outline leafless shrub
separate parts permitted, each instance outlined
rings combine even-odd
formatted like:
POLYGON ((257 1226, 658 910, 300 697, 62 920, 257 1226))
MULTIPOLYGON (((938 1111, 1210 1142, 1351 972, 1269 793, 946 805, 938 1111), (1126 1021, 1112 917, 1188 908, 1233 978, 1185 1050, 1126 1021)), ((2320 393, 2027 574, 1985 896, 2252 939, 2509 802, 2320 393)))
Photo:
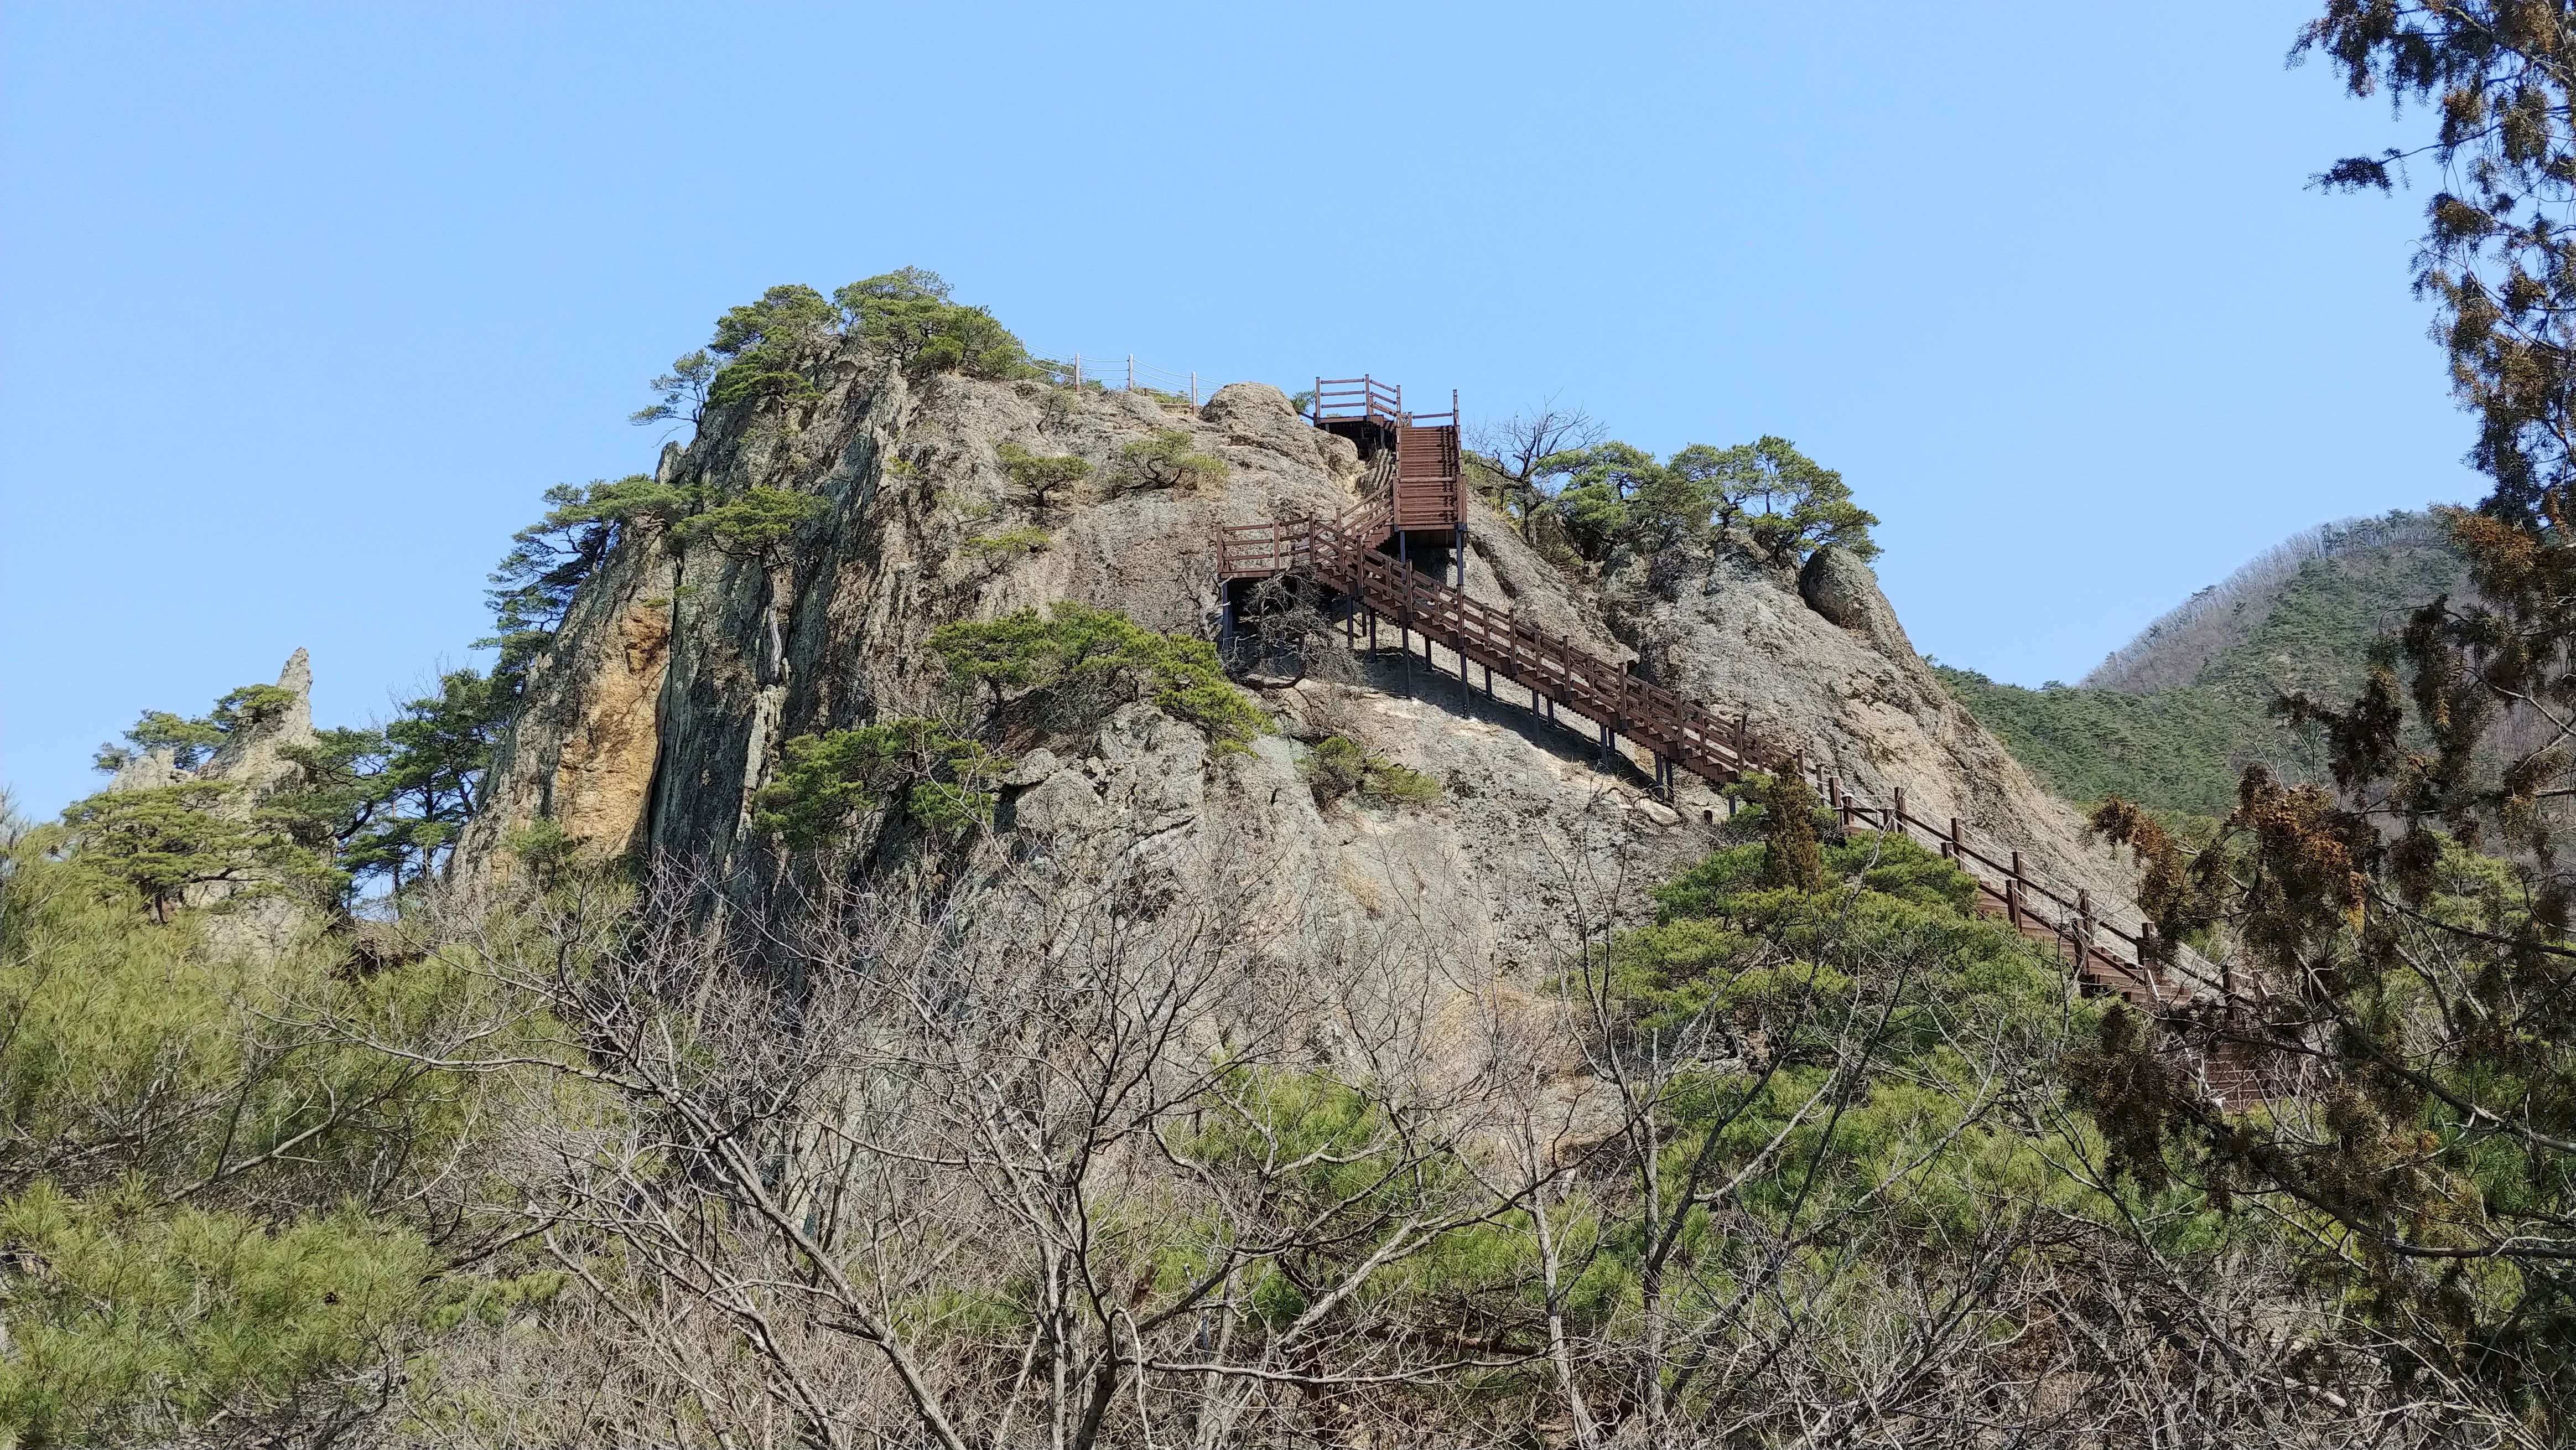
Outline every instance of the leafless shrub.
POLYGON ((2185 1255, 2172 1246, 2196 1209, 2117 1184, 2046 1070, 2072 1020, 1982 1013, 1930 990, 1942 939, 1829 925, 1812 952, 1749 956, 1778 1000, 1756 1011, 1723 999, 1640 1028, 1612 930, 1636 918, 1634 885, 1571 854, 1553 891, 1574 922, 1562 978, 1515 984, 1448 950, 1463 930, 1429 905, 1365 931, 1321 923, 1237 841, 1188 864, 1130 844, 1068 845, 1032 861, 987 851, 937 889, 895 877, 818 882, 767 914, 664 906, 717 899, 711 883, 665 862, 638 888, 578 875, 512 912, 458 913, 439 944, 492 980, 491 1054, 457 1041, 448 1062, 549 1073, 559 1092, 508 1149, 518 1200, 485 1205, 568 1278, 542 1310, 468 1330, 415 1378, 417 1437, 437 1443, 1106 1445, 1380 1443, 2103 1445, 2524 1443, 2490 1402, 2422 1375, 2403 1382, 2271 1235, 2185 1255), (1858 1155, 1848 1125, 1901 1100, 1934 1129, 1858 1155))

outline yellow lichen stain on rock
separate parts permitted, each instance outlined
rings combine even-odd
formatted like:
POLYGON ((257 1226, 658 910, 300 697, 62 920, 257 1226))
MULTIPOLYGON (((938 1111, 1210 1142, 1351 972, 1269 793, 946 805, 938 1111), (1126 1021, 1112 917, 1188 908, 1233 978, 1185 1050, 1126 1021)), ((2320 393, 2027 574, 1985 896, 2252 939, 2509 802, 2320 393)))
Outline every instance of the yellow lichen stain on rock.
POLYGON ((1377 883, 1355 863, 1346 859, 1340 863, 1339 875, 1347 895, 1369 918, 1381 918, 1387 913, 1377 883))
POLYGON ((670 630, 666 610, 651 604, 636 604, 618 620, 620 651, 603 661, 602 669, 587 683, 579 716, 563 740, 552 787, 553 815, 568 837, 590 850, 614 856, 629 849, 638 830, 658 751, 657 704, 669 656, 670 630))

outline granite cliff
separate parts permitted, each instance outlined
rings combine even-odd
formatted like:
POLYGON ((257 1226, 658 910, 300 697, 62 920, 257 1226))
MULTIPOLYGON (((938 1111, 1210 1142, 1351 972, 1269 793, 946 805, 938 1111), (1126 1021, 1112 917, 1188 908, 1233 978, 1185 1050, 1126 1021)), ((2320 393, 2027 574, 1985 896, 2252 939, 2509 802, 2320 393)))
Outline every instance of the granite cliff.
MULTIPOLYGON (((904 373, 851 343, 808 400, 708 416, 692 443, 665 447, 656 479, 723 495, 763 486, 813 495, 821 505, 790 548, 768 558, 729 557, 650 524, 632 528, 580 590, 549 649, 530 669, 525 708, 494 762, 481 816, 462 853, 467 873, 508 868, 509 833, 545 818, 589 852, 672 856, 743 893, 768 878, 752 802, 794 736, 940 708, 944 679, 925 642, 935 625, 1067 600, 1115 608, 1153 630, 1212 637, 1221 623, 1213 544, 1218 525, 1345 510, 1362 469, 1349 443, 1309 426, 1275 388, 1236 383, 1197 407, 1168 395, 904 373), (1157 484, 1121 462, 1121 448, 1174 431, 1227 466, 1220 484, 1157 484), (1013 482, 1004 451, 1089 462, 1089 481, 1035 492, 1013 482)), ((1399 922, 1511 971, 1541 968, 1578 912, 1635 910, 1637 890, 1706 850, 1727 803, 1689 777, 1666 804, 1634 763, 1536 715, 1506 682, 1492 693, 1379 654, 1343 681, 1247 677, 1280 728, 1245 752, 1213 755, 1197 731, 1141 705, 1117 713, 1087 739, 1049 742, 1020 754, 997 821, 1030 839, 1150 842, 1184 873, 1251 852, 1307 930, 1282 936, 1287 957, 1352 924, 1399 922), (1319 807, 1299 766, 1312 741, 1339 733, 1447 787, 1431 809, 1319 807)), ((1723 546, 1610 561, 1586 578, 1539 557, 1500 517, 1477 507, 1469 523, 1467 591, 1749 723, 1755 739, 1823 761, 1852 787, 1883 798, 1901 786, 1919 815, 1954 816, 1989 843, 2024 851, 2104 901, 2126 901, 2126 872, 1939 686, 1859 561, 1827 549, 1799 576, 1723 546)))

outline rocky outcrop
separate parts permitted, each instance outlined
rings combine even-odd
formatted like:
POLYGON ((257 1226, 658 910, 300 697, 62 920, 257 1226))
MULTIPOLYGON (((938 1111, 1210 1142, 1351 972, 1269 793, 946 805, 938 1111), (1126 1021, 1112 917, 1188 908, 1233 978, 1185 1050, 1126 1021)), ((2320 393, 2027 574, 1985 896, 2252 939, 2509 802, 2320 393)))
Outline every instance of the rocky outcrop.
MULTIPOLYGON (((1153 629, 1213 637, 1221 614, 1213 546, 1219 525, 1339 512, 1353 504, 1359 463, 1348 443, 1305 425, 1276 388, 1236 383, 1196 408, 1151 394, 905 375, 853 347, 814 400, 710 419, 696 442, 665 454, 662 478, 732 492, 760 484, 814 494, 822 510, 783 557, 743 560, 637 528, 582 590, 551 650, 531 668, 526 708, 493 769, 485 808, 462 853, 468 871, 494 869, 506 830, 544 816, 594 850, 673 852, 747 891, 766 878, 751 802, 793 737, 944 705, 944 681, 925 640, 936 624, 1069 600, 1116 608, 1153 629), (1219 486, 1162 485, 1125 467, 1121 449, 1172 429, 1228 466, 1219 486), (1086 460, 1088 481, 1032 495, 1004 466, 1003 449, 1086 460)), ((1631 763, 1525 709, 1526 695, 1499 681, 1493 694, 1391 664, 1349 683, 1275 683, 1259 691, 1282 728, 1244 752, 1214 753, 1194 730, 1137 705, 1083 737, 1001 741, 1018 759, 998 819, 1027 852, 1158 851, 1184 876, 1213 852, 1252 853, 1298 930, 1279 949, 1289 959, 1353 930, 1402 930, 1505 972, 1550 971, 1577 919, 1639 906, 1639 887, 1708 849, 1724 803, 1694 781, 1668 806, 1631 763), (1307 743, 1337 733, 1444 783, 1444 801, 1429 810, 1317 805, 1302 775, 1307 743)), ((1812 586, 1728 550, 1615 562, 1598 582, 1569 577, 1481 508, 1470 523, 1469 592, 1753 723, 1761 739, 1828 759, 1864 789, 1907 786, 1919 813, 1955 815, 1994 838, 2070 858, 2084 854, 2075 825, 1947 695, 1909 646, 1864 566, 1845 557, 1811 569, 1812 586)))
POLYGON ((1887 803, 1901 787, 1910 813, 1933 823, 1953 820, 1989 851, 2023 851, 2033 870, 2126 907, 2133 871, 2106 847, 2087 841, 2081 819, 2038 784, 1946 690, 1909 642, 1867 566, 1844 550, 1827 547, 1795 575, 1757 561, 1748 550, 1718 549, 1652 560, 1616 559, 1605 580, 1603 595, 1614 631, 1637 651, 1641 670, 1676 691, 1747 720, 1754 740, 1775 754, 1802 753, 1877 802, 1887 803))
POLYGON ((275 790, 300 778, 302 768, 290 756, 295 751, 310 748, 315 742, 311 703, 312 675, 308 652, 299 646, 288 658, 275 685, 287 695, 277 706, 262 711, 231 734, 221 748, 196 772, 199 779, 225 781, 239 786, 244 809, 275 790))
POLYGON ((225 783, 238 788, 225 800, 224 811, 245 819, 267 795, 300 779, 302 768, 291 755, 316 743, 311 706, 312 674, 308 652, 300 646, 288 657, 275 685, 284 694, 267 708, 253 711, 232 730, 218 750, 193 770, 177 766, 172 750, 160 747, 133 756, 120 768, 105 789, 109 792, 141 790, 199 781, 225 783))
MULTIPOLYGON (((212 756, 194 769, 179 768, 170 749, 147 750, 126 762, 105 789, 112 793, 201 782, 221 783, 235 787, 212 802, 211 811, 247 822, 271 794, 302 781, 303 768, 292 755, 316 743, 311 706, 312 673, 308 651, 299 647, 289 656, 275 684, 285 695, 241 721, 212 756)), ((201 883, 188 889, 184 904, 194 908, 214 908, 204 920, 209 943, 221 951, 271 955, 313 925, 313 910, 276 880, 247 876, 240 879, 201 883)))
POLYGON ((1798 592, 1809 607, 1829 621, 1866 639, 1878 652, 1896 659, 1912 658, 1915 653, 1894 611, 1878 587, 1875 576, 1861 559, 1841 546, 1827 545, 1816 550, 1798 574, 1798 592))

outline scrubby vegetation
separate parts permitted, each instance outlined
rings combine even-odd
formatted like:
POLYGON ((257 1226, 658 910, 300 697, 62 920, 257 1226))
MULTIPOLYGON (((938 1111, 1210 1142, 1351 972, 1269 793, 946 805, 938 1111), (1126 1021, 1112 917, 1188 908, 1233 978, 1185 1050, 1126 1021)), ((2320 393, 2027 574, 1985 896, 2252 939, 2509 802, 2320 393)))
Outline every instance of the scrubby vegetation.
POLYGON ((1018 444, 1005 442, 997 447, 996 454, 1013 484, 1033 501, 1047 502, 1080 485, 1092 475, 1091 464, 1077 456, 1035 456, 1018 444))
POLYGON ((1053 546, 1053 537, 1047 530, 1033 525, 1020 525, 994 533, 972 537, 966 545, 980 554, 991 556, 1043 553, 1053 546))
MULTIPOLYGON (((1741 781, 1704 857, 1657 885, 1590 875, 1637 859, 1608 849, 1521 888, 1559 934, 1516 964, 1467 959, 1420 878, 1313 914, 1257 834, 1208 835, 1187 872, 1164 850, 996 830, 1013 761, 1146 704, 1241 752, 1270 724, 1204 643, 1073 602, 935 629, 918 711, 785 740, 763 788, 715 807, 752 828, 722 860, 597 860, 559 820, 520 820, 470 891, 440 869, 530 667, 630 529, 770 594, 763 699, 782 697, 779 583, 827 504, 798 489, 637 476, 557 491, 493 578, 501 666, 452 674, 383 727, 316 731, 261 794, 202 779, 95 797, 0 849, 0 1444, 1219 1445, 2560 1445, 2576 1422, 2576 1057, 2571 1057, 2564 743, 2508 729, 2576 696, 2568 547, 2569 243, 2502 191, 2556 196, 2576 157, 2553 45, 2476 8, 2335 8, 2308 36, 2357 84, 2441 102, 2445 153, 2491 195, 2437 201, 2426 265, 2497 495, 2449 524, 2479 593, 2419 609, 2390 645, 2365 643, 2357 577, 2309 570, 2168 701, 1952 680, 2052 777, 2103 793, 2092 827, 2136 856, 2159 940, 2210 952, 2227 995, 2151 1021, 2074 983, 2055 949, 1981 914, 1971 879, 1906 839, 1849 831, 1794 779, 1741 781), (2286 783, 2212 742, 2277 693, 2336 788, 2286 783), (217 912, 272 897, 309 904, 281 938, 244 947, 217 912), (2275 1091, 2222 1097, 2190 1068, 2251 1062, 2275 1091)), ((1779 439, 1653 456, 1546 419, 1478 459, 1481 485, 1560 559, 1708 546, 1785 568, 1827 546, 1874 551, 1843 481, 1779 439)), ((991 318, 910 269, 823 294, 774 288, 677 364, 648 420, 721 415, 777 443, 847 361, 1014 379, 1031 364, 991 318)), ((292 696, 254 685, 198 716, 150 712, 99 763, 202 768, 276 723, 292 696)), ((1302 757, 1317 801, 1427 808, 1440 784, 1336 735, 1302 757)), ((1172 431, 1121 453, 1120 486, 1203 487, 1225 466, 1172 431)), ((1078 461, 996 450, 1015 487, 1041 497, 1084 481, 1078 461)), ((1273 658, 1330 630, 1289 609, 1273 658)), ((1002 531, 967 548, 1043 547, 1002 531)))
POLYGON ((709 344, 676 360, 670 373, 652 380, 660 399, 632 416, 635 423, 703 422, 708 409, 737 409, 769 402, 800 403, 817 398, 844 341, 855 340, 914 374, 956 372, 987 379, 1029 378, 1038 372, 1021 343, 983 308, 954 303, 950 286, 933 271, 909 267, 846 285, 828 297, 801 283, 772 287, 757 301, 729 309, 719 320, 709 344))
POLYGON ((810 848, 854 833, 863 814, 899 807, 900 817, 937 838, 955 840, 991 822, 995 786, 1012 762, 935 720, 908 716, 882 724, 791 739, 773 783, 763 789, 756 824, 796 848, 810 848))
POLYGON ((1269 728, 1268 716, 1226 677, 1213 647, 1207 641, 1147 631, 1117 612, 1067 601, 1046 611, 1024 610, 994 621, 945 624, 932 633, 929 644, 957 683, 980 690, 991 705, 1014 708, 1055 728, 1078 728, 1097 723, 1118 706, 1141 700, 1204 731, 1217 750, 1240 749, 1269 728))
POLYGON ((1126 444, 1119 451, 1120 480, 1129 487, 1194 489, 1212 487, 1225 479, 1230 467, 1219 457, 1198 451, 1186 430, 1160 430, 1153 437, 1126 444))
POLYGON ((1441 782, 1370 751, 1346 737, 1335 735, 1320 740, 1309 750, 1302 767, 1318 805, 1329 805, 1346 797, 1355 797, 1369 804, 1389 808, 1436 805, 1443 793, 1441 782))
MULTIPOLYGON (((308 742, 280 745, 281 776, 255 796, 239 782, 196 778, 94 795, 75 803, 35 837, 39 849, 70 852, 81 873, 131 889, 158 917, 201 888, 219 888, 234 909, 279 894, 345 912, 358 892, 377 883, 397 893, 441 867, 472 814, 476 791, 508 706, 497 681, 465 668, 441 676, 437 693, 404 701, 384 725, 319 728, 308 742)), ((160 752, 180 772, 201 769, 248 732, 271 726, 296 697, 280 686, 261 684, 230 691, 203 717, 148 710, 119 745, 102 746, 95 759, 101 771, 121 770, 146 752, 160 752)))
MULTIPOLYGON (((1584 929, 1535 987, 1467 988, 1456 1015, 1404 1009, 1422 943, 1376 942, 1284 974, 1260 867, 1186 891, 1134 858, 1026 862, 983 830, 1003 761, 949 724, 908 718, 793 742, 759 824, 819 844, 892 818, 954 844, 948 890, 861 871, 774 915, 695 915, 689 867, 661 862, 642 884, 532 836, 524 876, 468 901, 415 892, 390 957, 320 933, 278 957, 211 957, 185 909, 161 923, 89 870, 79 845, 20 841, 0 889, 0 1229, 13 1351, 0 1365, 0 1422, 28 1445, 329 1433, 420 1443, 748 1442, 766 1429, 824 1442, 1015 1443, 1029 1425, 1064 1425, 1067 1445, 1158 1444, 1164 1428, 1223 1427, 1219 1443, 1301 1436, 1510 1444, 1566 1429, 1599 1443, 1757 1442, 1826 1427, 1923 1443, 2110 1443, 2150 1425, 2271 1425, 2274 1443, 2340 1444, 2366 1427, 2500 1424, 2491 1405, 2407 1378, 2386 1337, 2395 1311, 2337 1287, 2347 1262, 2301 1202, 2203 1157, 2141 1112, 2136 1021, 2074 994, 2050 953, 1976 913, 1969 879, 1907 840, 1850 834, 1797 782, 1748 781, 1727 843, 1653 892, 1648 920, 1584 929), (1552 1084, 1588 1083, 1578 1112, 1552 1084)), ((1113 620, 1078 614, 964 635, 950 649, 1006 701, 1084 674, 1085 640, 1150 651, 1113 620)), ((2508 935, 2520 929, 2504 866, 2455 851, 2434 911, 2508 935)), ((2501 1161, 2481 1200, 2446 1198, 2443 1233, 2539 1204, 2501 1161)), ((2527 1286, 2479 1278, 2441 1290, 2461 1313, 2510 1316, 2527 1286)), ((1331 741, 1314 752, 1363 792, 1388 766, 1331 741)))
POLYGON ((84 842, 27 836, 8 848, 0 924, 0 1284, 0 1441, 23 1446, 318 1443, 380 1416, 411 1355, 466 1317, 519 1312, 553 1294, 561 1279, 523 1255, 488 1256, 510 1236, 501 1219, 468 1208, 512 1196, 475 1154, 484 1126, 513 1090, 503 1077, 442 1069, 460 1019, 478 1022, 492 985, 437 957, 363 976, 344 972, 345 947, 324 935, 277 954, 243 958, 208 951, 193 912, 155 924, 84 842))

